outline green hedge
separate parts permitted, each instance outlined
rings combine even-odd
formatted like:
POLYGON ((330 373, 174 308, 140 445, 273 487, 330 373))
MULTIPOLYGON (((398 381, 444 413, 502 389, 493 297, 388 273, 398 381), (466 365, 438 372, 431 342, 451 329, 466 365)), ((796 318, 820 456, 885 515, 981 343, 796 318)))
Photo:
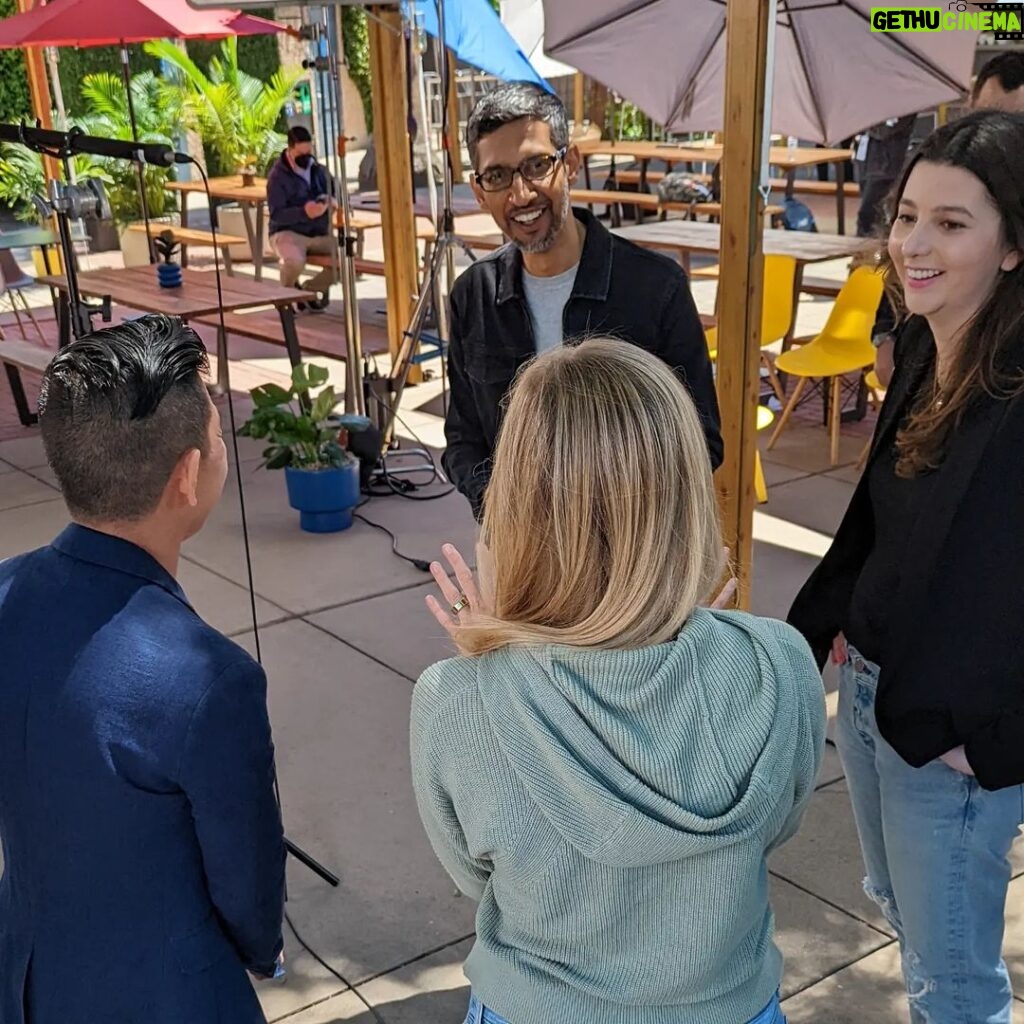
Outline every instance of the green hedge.
POLYGON ((369 43, 366 13, 362 8, 347 5, 343 10, 343 20, 342 27, 344 56, 350 76, 359 91, 363 107, 367 134, 373 133, 373 121, 369 43))
MULTIPOLYGON (((64 47, 58 50, 59 72, 66 111, 71 118, 82 116, 87 108, 80 91, 81 82, 87 75, 100 72, 106 72, 121 76, 121 51, 119 46, 82 48, 64 47)), ((159 74, 159 62, 143 52, 141 44, 128 46, 130 71, 134 75, 149 70, 159 74)))
MULTIPOLYGON (((18 50, 2 50, 0 54, 0 121, 8 123, 31 120, 31 100, 28 84, 26 64, 22 53, 18 50)), ((6 18, 17 12, 15 0, 0 0, 0 18, 6 18)))

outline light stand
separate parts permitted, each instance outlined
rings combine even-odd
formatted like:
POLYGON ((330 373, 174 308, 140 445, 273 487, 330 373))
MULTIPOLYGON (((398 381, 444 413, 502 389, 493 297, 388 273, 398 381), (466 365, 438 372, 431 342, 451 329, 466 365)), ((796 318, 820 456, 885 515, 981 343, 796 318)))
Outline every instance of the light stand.
POLYGON ((345 413, 362 415, 366 412, 362 373, 361 327, 356 286, 357 273, 355 263, 359 238, 350 230, 352 211, 346 180, 345 158, 346 142, 340 73, 343 63, 336 54, 343 51, 341 43, 341 9, 336 6, 332 20, 327 6, 304 9, 303 16, 306 32, 316 47, 316 55, 310 60, 303 61, 303 66, 316 72, 322 101, 320 107, 325 137, 323 141, 326 148, 333 137, 340 166, 337 178, 328 172, 329 187, 337 199, 341 222, 337 226, 338 249, 332 255, 332 270, 341 285, 346 339, 345 413))
MULTIPOLYGON (((437 234, 432 244, 431 258, 425 271, 423 283, 386 384, 388 392, 387 415, 382 431, 385 448, 393 448, 395 424, 405 387, 420 344, 424 341, 437 347, 441 358, 442 385, 444 389, 444 361, 449 335, 447 295, 454 273, 453 254, 457 246, 475 262, 476 257, 465 243, 456 236, 454 228, 452 154, 450 150, 449 93, 451 86, 448 60, 445 50, 445 23, 444 0, 436 0, 438 13, 439 69, 442 102, 443 204, 437 224, 437 234), (436 317, 437 335, 425 334, 430 308, 436 317)), ((430 453, 420 448, 414 449, 385 451, 382 458, 384 476, 435 470, 430 453), (388 468, 385 461, 390 457, 406 457, 412 455, 422 457, 426 464, 388 468)), ((443 392, 443 403, 447 412, 447 388, 443 392)))

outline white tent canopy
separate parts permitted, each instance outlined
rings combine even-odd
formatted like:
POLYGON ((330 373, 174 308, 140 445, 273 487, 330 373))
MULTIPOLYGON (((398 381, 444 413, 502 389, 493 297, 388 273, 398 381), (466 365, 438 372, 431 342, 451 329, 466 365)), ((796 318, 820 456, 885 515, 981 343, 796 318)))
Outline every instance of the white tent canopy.
POLYGON ((575 68, 547 56, 544 52, 544 12, 541 0, 501 0, 500 7, 501 21, 526 55, 537 72, 544 78, 549 78, 571 75, 577 72, 575 68))

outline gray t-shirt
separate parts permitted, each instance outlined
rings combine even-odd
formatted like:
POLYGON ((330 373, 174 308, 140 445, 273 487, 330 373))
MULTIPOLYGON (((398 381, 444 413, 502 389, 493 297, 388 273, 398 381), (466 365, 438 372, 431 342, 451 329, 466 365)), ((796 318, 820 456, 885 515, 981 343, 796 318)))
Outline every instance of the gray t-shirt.
POLYGON ((539 277, 529 274, 523 267, 523 282, 526 299, 532 323, 536 352, 540 354, 563 345, 563 312, 573 287, 579 264, 577 263, 561 274, 548 277, 539 277))

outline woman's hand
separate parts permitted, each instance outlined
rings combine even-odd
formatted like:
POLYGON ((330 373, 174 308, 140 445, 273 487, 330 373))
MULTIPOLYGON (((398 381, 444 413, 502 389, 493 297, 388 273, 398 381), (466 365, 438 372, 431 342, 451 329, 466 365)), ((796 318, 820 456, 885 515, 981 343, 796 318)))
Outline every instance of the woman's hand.
POLYGON ((439 562, 432 562, 430 566, 431 573, 440 591, 443 603, 432 595, 428 595, 425 600, 430 611, 449 635, 453 636, 457 629, 468 624, 472 619, 473 613, 482 611, 481 598, 473 573, 458 550, 451 543, 442 546, 442 552, 454 572, 455 583, 439 562))
POLYGON ((948 766, 954 770, 962 774, 973 777, 975 773, 968 762, 965 751, 965 747, 962 745, 940 756, 941 760, 948 766))
POLYGON ((834 665, 842 665, 846 663, 849 657, 847 642, 844 635, 841 631, 833 640, 831 652, 831 659, 834 665))
MULTIPOLYGON (((718 594, 709 606, 711 609, 720 610, 728 608, 733 606, 738 584, 738 582, 735 576, 730 576, 718 594)), ((730 549, 723 548, 724 558, 727 566, 731 568, 730 561, 730 549)))

